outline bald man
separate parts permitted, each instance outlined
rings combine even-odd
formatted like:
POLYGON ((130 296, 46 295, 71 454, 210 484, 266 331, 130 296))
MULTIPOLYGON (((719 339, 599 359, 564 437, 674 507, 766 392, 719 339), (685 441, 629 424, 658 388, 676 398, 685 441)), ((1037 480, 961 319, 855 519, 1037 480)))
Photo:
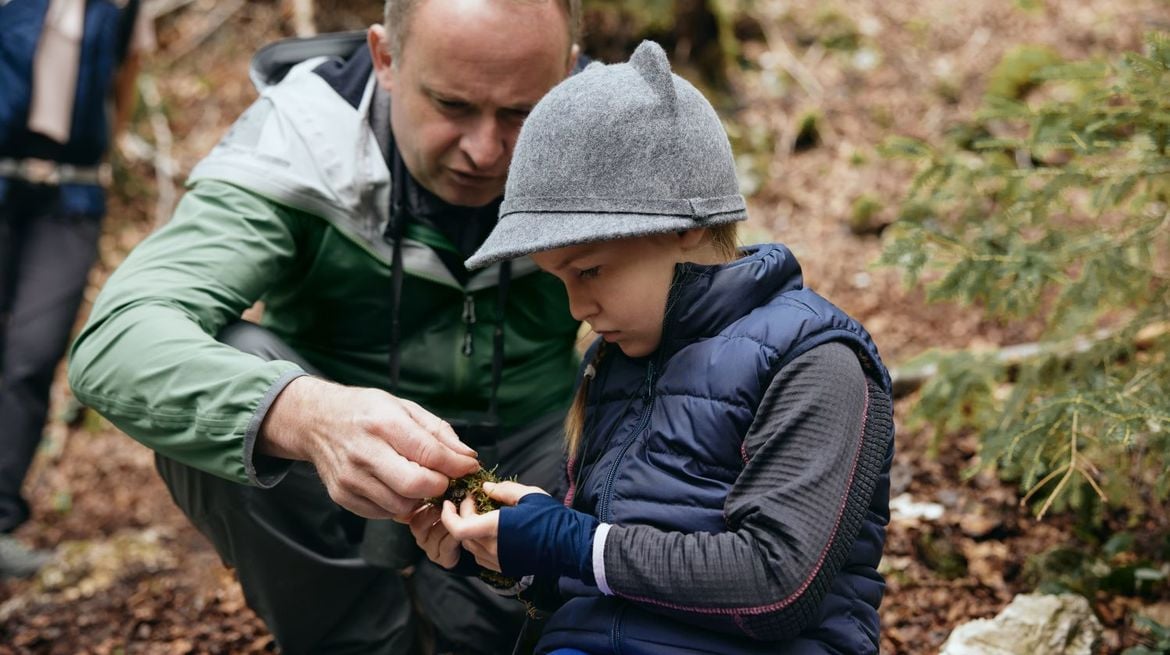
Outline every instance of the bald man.
POLYGON ((576 66, 579 0, 390 0, 385 22, 356 37, 330 35, 314 42, 330 55, 295 63, 286 45, 260 51, 252 69, 262 94, 194 172, 172 222, 142 243, 110 278, 73 349, 68 377, 77 397, 156 452, 158 468, 177 504, 237 572, 249 604, 271 628, 283 652, 409 653, 421 648, 413 605, 433 624, 438 652, 510 653, 523 617, 519 605, 499 598, 475 577, 447 571, 427 562, 393 520, 406 521, 425 498, 442 495, 449 481, 487 464, 528 483, 554 489, 563 486, 561 425, 576 371, 575 332, 562 287, 525 258, 472 273, 461 264, 481 244, 495 223, 514 142, 529 109, 576 66), (260 325, 239 320, 240 314, 261 299, 265 308, 260 325))

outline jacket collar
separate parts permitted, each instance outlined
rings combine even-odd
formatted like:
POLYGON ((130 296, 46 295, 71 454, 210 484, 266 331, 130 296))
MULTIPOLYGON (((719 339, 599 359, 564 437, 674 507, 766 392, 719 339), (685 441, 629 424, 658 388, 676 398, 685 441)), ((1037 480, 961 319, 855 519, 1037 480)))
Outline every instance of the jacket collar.
POLYGON ((677 264, 664 319, 662 342, 658 353, 659 361, 663 361, 685 345, 698 339, 713 336, 778 294, 803 288, 803 280, 800 265, 787 247, 779 244, 760 244, 741 249, 742 257, 733 262, 720 265, 677 264))

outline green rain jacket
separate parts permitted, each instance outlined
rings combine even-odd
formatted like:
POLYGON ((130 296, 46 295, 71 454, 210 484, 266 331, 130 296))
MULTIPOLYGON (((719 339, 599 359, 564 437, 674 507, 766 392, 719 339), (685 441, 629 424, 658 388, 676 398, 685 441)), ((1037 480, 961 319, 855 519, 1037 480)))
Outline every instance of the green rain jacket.
MULTIPOLYGON (((108 280, 70 354, 69 381, 77 398, 112 421, 118 428, 164 456, 230 480, 262 486, 276 484, 285 466, 255 466, 252 449, 265 413, 285 384, 305 373, 288 361, 265 361, 217 342, 213 336, 259 299, 266 303, 262 322, 327 377, 342 384, 389 389, 392 242, 383 237, 389 217, 390 172, 372 125, 387 126, 387 103, 372 76, 356 109, 311 70, 322 62, 315 58, 293 68, 281 83, 262 88, 260 97, 194 171, 172 221, 140 244, 108 280)), ((446 418, 488 409, 499 267, 485 268, 460 285, 436 256, 436 249, 455 249, 439 232, 410 224, 403 242, 404 279, 400 321, 401 374, 397 393, 446 418)), ((563 286, 526 259, 514 261, 504 322, 505 362, 499 394, 499 414, 505 433, 568 406, 578 360, 574 347, 578 325, 570 316, 563 286)))

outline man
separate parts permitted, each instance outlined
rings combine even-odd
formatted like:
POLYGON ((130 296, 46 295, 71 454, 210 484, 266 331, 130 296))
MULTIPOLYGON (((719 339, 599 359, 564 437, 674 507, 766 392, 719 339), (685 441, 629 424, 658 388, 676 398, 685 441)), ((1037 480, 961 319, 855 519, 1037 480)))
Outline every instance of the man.
MULTIPOLYGON (((177 503, 237 571, 249 604, 269 625, 284 652, 410 652, 416 646, 412 599, 434 625, 440 652, 509 653, 523 614, 483 585, 395 552, 382 522, 367 531, 366 519, 405 519, 424 498, 442 494, 449 480, 485 464, 535 484, 559 482, 561 420, 572 390, 576 328, 560 285, 525 259, 472 275, 460 263, 491 232, 516 135, 528 110, 575 66, 579 3, 566 0, 390 0, 386 25, 369 28, 366 45, 349 56, 303 61, 269 87, 196 170, 172 222, 140 245, 108 282, 73 350, 69 378, 77 397, 158 453, 158 467, 177 503), (265 301, 263 328, 236 319, 259 298, 265 301), (395 569, 419 562, 407 580, 395 569)), ((284 61, 280 52, 260 52, 258 61, 284 61)), ((286 72, 273 65, 270 82, 286 72)))
POLYGON ((0 157, 0 578, 31 576, 51 557, 48 552, 29 548, 11 534, 30 517, 29 505, 20 493, 46 422, 51 382, 67 344, 97 250, 105 204, 102 182, 108 175, 103 161, 111 134, 124 124, 132 106, 140 53, 153 45, 150 21, 136 0, 32 0, 0 4, 0 157), (111 98, 117 114, 106 112, 111 98))

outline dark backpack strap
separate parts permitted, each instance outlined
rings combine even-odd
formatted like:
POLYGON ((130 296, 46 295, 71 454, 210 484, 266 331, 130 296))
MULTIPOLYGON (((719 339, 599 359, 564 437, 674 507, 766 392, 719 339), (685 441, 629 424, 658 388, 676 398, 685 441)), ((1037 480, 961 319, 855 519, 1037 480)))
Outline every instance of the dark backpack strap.
POLYGON ((290 37, 266 45, 256 52, 251 61, 250 74, 253 82, 257 87, 279 83, 293 66, 308 59, 321 56, 347 58, 366 44, 366 33, 360 30, 356 31, 322 34, 311 37, 290 37))
POLYGON ((116 53, 116 60, 119 65, 124 61, 129 49, 129 47, 134 36, 134 30, 141 4, 140 0, 129 0, 123 9, 119 18, 117 48, 116 53))

